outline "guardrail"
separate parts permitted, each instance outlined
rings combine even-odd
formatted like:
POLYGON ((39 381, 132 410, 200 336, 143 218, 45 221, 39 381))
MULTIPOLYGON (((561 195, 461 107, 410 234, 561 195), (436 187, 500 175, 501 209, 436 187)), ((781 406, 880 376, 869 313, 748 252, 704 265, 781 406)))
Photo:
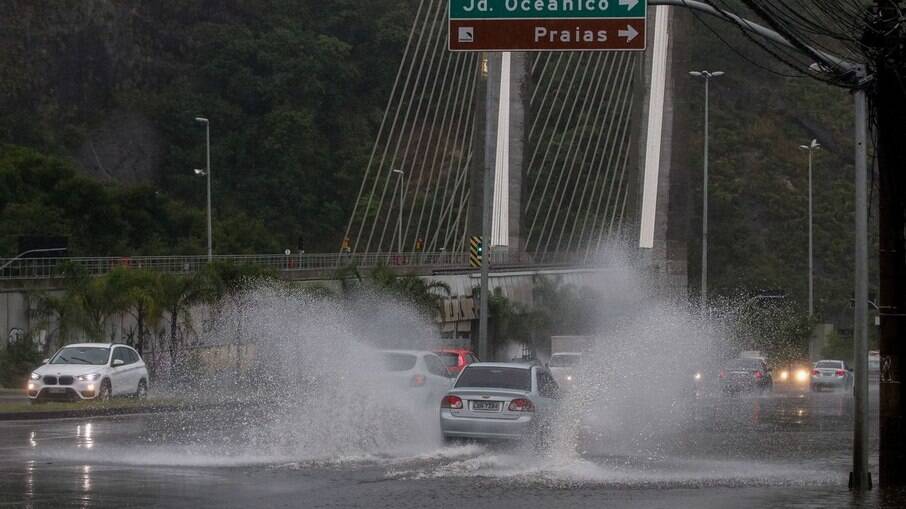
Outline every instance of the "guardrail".
MULTIPOLYGON (((282 272, 335 270, 347 266, 370 268, 379 266, 445 269, 469 269, 469 255, 464 252, 411 252, 407 253, 381 253, 233 255, 218 255, 213 257, 214 261, 260 266, 282 272)), ((192 273, 200 270, 209 263, 206 255, 185 256, 90 257, 77 257, 0 259, 0 266, 9 263, 0 273, 0 280, 33 279, 49 279, 62 277, 63 268, 69 265, 79 266, 87 275, 103 275, 119 267, 138 268, 171 273, 192 273)), ((570 265, 587 265, 583 258, 573 253, 549 253, 539 257, 526 253, 499 253, 491 253, 491 266, 570 265)))

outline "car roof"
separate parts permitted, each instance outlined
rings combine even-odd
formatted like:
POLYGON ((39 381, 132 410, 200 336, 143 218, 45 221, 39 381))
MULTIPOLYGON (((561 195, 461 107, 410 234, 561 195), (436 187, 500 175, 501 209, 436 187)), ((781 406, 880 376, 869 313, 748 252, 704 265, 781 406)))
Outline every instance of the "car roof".
POLYGON ((470 348, 439 348, 433 351, 436 353, 438 352, 447 353, 474 353, 470 348))
MULTIPOLYGON (((75 343, 73 344, 62 345, 64 346, 61 348, 72 347, 96 347, 109 348, 117 344, 114 343, 75 343)), ((127 345, 122 345, 125 346, 127 345)))
POLYGON ((465 369, 469 369, 475 367, 499 367, 514 368, 529 369, 539 365, 538 363, 533 361, 534 362, 479 362, 468 365, 465 369))
POLYGON ((815 364, 823 362, 835 363, 839 363, 844 364, 845 362, 841 360, 833 359, 823 359, 815 362, 815 364))
POLYGON ((426 350, 407 350, 399 349, 397 350, 380 350, 381 353, 401 354, 420 355, 436 355, 435 352, 426 350))
POLYGON ((556 352, 558 353, 553 353, 552 356, 556 355, 563 356, 568 356, 566 355, 573 356, 580 356, 584 355, 580 352, 556 352))

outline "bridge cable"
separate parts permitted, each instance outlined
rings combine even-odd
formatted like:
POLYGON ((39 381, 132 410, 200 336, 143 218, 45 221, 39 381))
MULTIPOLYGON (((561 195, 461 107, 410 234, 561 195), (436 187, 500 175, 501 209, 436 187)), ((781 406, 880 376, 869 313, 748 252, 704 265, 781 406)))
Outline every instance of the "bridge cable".
MULTIPOLYGON (((400 65, 398 68, 387 104, 384 110, 380 124, 372 149, 354 206, 344 234, 344 239, 348 239, 355 219, 361 197, 364 191, 372 165, 385 125, 399 82, 415 33, 415 28, 425 2, 425 0, 420 0, 403 54, 400 65)), ((342 253, 342 246, 340 250, 342 253)))

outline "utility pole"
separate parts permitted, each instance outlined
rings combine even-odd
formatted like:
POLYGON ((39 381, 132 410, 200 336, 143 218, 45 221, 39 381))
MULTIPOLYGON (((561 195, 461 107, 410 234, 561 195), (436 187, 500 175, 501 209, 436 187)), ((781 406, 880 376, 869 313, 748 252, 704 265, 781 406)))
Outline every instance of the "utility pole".
POLYGON ((212 262, 212 216, 211 193, 211 168, 210 145, 210 124, 208 119, 204 117, 196 117, 195 120, 205 126, 206 140, 206 170, 202 172, 196 168, 195 173, 201 175, 206 175, 207 181, 207 247, 208 263, 212 262))
MULTIPOLYGON (((902 89, 901 72, 906 62, 903 46, 906 35, 900 26, 899 12, 903 7, 902 0, 876 0, 876 10, 869 15, 874 29, 866 33, 864 42, 877 50, 875 102, 877 142, 879 217, 879 276, 880 353, 881 359, 879 407, 879 483, 882 488, 900 488, 906 486, 906 393, 902 387, 906 368, 906 239, 903 232, 906 227, 906 176, 902 170, 906 165, 906 150, 902 138, 903 127, 906 123, 906 92, 902 89)), ((857 300, 857 307, 865 308, 866 304, 857 300)))
POLYGON ((708 264, 707 254, 708 252, 708 182, 709 160, 709 91, 710 79, 724 75, 723 71, 717 71, 711 72, 706 70, 704 71, 692 71, 688 73, 692 76, 703 78, 705 83, 704 132, 703 188, 702 233, 701 270, 701 308, 703 313, 707 313, 708 303, 708 288, 707 284, 708 264))
MULTIPOLYGON (((868 226, 867 173, 868 113, 867 96, 864 88, 858 88, 854 91, 855 121, 855 271, 854 354, 854 366, 855 370, 854 391, 853 468, 850 479, 850 488, 856 491, 870 489, 872 483, 868 469, 868 404, 867 351, 868 253, 868 226)), ((859 75, 865 76, 864 67, 859 75)))
POLYGON ((813 167, 813 152, 821 147, 817 140, 813 139, 809 145, 800 145, 800 148, 808 151, 808 290, 809 294, 808 301, 808 305, 809 319, 814 316, 813 265, 813 167))
MULTIPOLYGON (((488 353, 488 320, 489 280, 489 269, 491 253, 491 239, 492 221, 491 214, 493 186, 493 164, 485 164, 483 172, 482 215, 482 224, 480 282, 479 329, 479 358, 483 361, 490 360, 488 353)), ((491 108, 486 108, 486 111, 495 111, 491 108)), ((489 84, 493 81, 488 79, 489 84)))

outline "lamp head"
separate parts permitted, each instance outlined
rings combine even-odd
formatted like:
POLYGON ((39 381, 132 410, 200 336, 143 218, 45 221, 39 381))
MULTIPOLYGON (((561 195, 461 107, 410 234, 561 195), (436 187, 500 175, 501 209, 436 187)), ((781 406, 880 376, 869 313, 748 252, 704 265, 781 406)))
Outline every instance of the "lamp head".
POLYGON ((197 117, 196 116, 195 121, 203 124, 207 124, 209 122, 207 118, 201 117, 197 117))
POLYGON ((205 176, 207 173, 204 169, 194 169, 194 173, 197 175, 205 176))

